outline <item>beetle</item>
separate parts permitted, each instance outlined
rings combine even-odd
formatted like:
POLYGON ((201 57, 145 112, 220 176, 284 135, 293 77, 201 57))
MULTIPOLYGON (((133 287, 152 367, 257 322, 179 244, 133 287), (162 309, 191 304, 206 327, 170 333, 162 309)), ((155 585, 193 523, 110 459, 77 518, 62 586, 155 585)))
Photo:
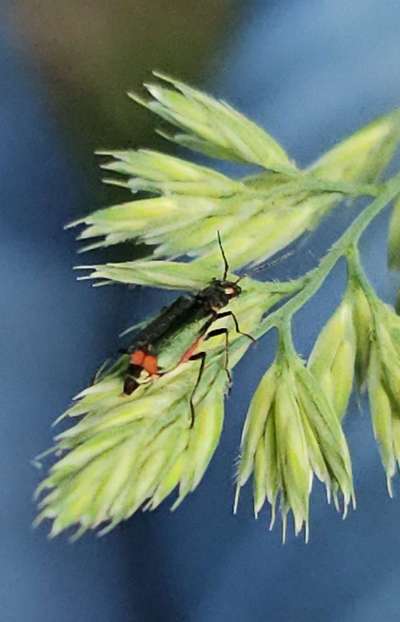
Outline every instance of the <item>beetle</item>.
POLYGON ((140 386, 188 361, 200 360, 199 373, 190 400, 190 405, 193 425, 194 417, 193 398, 202 376, 205 367, 206 353, 198 349, 202 342, 219 335, 225 335, 225 368, 230 382, 231 378, 228 366, 229 331, 226 327, 209 330, 217 320, 231 316, 237 332, 254 341, 252 336, 241 331, 235 314, 230 310, 223 310, 231 300, 239 296, 242 290, 238 284, 240 277, 235 281, 227 280, 229 266, 225 255, 220 236, 218 231, 218 241, 224 264, 224 271, 221 279, 213 278, 207 286, 193 295, 182 295, 166 307, 136 335, 133 341, 125 351, 129 356, 129 363, 124 378, 123 395, 130 395, 140 386))

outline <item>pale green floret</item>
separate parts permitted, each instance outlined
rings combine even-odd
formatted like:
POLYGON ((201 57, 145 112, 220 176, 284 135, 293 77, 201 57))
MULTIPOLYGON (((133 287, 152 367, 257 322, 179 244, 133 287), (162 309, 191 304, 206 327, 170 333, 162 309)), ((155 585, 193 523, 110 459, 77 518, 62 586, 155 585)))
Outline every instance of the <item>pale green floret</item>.
POLYGON ((355 371, 358 385, 360 389, 364 388, 366 378, 368 369, 370 353, 371 339, 373 327, 373 318, 370 305, 364 292, 361 287, 357 286, 352 290, 353 306, 353 319, 356 332, 357 348, 355 366, 355 371))
POLYGON ((154 71, 156 77, 171 84, 176 90, 153 84, 145 86, 156 101, 144 104, 166 120, 184 130, 187 134, 178 134, 173 137, 175 141, 199 151, 225 159, 230 159, 257 164, 269 169, 289 171, 296 170, 281 146, 267 133, 228 105, 209 96, 163 74, 154 71))
POLYGON ((264 432, 267 417, 273 403, 275 397, 276 383, 276 367, 274 364, 266 373, 260 383, 252 399, 242 434, 240 464, 238 474, 238 485, 243 487, 253 471, 254 459, 258 444, 264 432))
MULTIPOLYGON (((275 520, 275 511, 277 499, 279 492, 282 487, 282 479, 278 461, 277 448, 277 442, 275 420, 274 411, 272 410, 266 422, 264 437, 265 450, 266 454, 266 477, 265 486, 267 499, 271 507, 271 517, 270 528, 272 528, 275 520)), ((258 511, 261 509, 259 506, 258 511)))
POLYGON ((396 472, 396 463, 400 464, 399 422, 400 386, 400 319, 389 306, 375 298, 373 307, 374 317, 374 333, 371 345, 368 373, 368 387, 370 406, 374 433, 378 443, 382 461, 386 472, 389 495, 392 495, 392 479, 396 472))
POLYGON ((56 448, 68 451, 50 470, 39 491, 49 490, 40 503, 40 512, 37 523, 46 518, 53 519, 52 536, 73 525, 81 525, 78 534, 105 524, 104 533, 121 521, 126 519, 147 502, 148 509, 154 509, 176 486, 180 486, 179 501, 197 487, 217 446, 222 427, 224 394, 226 382, 226 371, 214 367, 214 378, 206 377, 202 393, 195 397, 196 418, 194 427, 190 429, 190 414, 188 400, 197 376, 192 366, 187 364, 171 374, 167 383, 164 377, 159 381, 162 387, 155 385, 145 388, 133 398, 126 399, 122 394, 122 378, 117 398, 120 405, 109 411, 98 410, 95 402, 82 421, 56 439, 56 448))
POLYGON ((393 156, 400 139, 400 110, 395 111, 379 118, 356 132, 348 138, 333 148, 314 163, 310 169, 313 173, 325 179, 345 181, 373 182, 379 177, 393 156))
POLYGON ((395 473, 395 461, 392 426, 392 406, 390 398, 384 387, 382 373, 380 358, 376 344, 372 344, 368 377, 368 385, 369 397, 374 434, 379 446, 380 451, 383 464, 386 471, 389 493, 392 494, 391 489, 391 480, 395 473))
POLYGON ((258 442, 255 454, 254 465, 253 491, 254 503, 254 513, 256 518, 258 517, 258 513, 264 505, 267 494, 267 478, 268 474, 267 469, 268 468, 267 461, 267 457, 264 439, 262 436, 258 442))
POLYGON ((236 506, 240 490, 252 473, 253 477, 254 511, 257 516, 267 498, 271 506, 271 526, 275 518, 275 510, 278 498, 285 532, 288 512, 293 513, 296 535, 304 527, 308 539, 309 498, 314 474, 326 485, 329 500, 332 492, 335 496, 341 491, 344 501, 344 512, 354 497, 350 458, 346 441, 337 416, 328 401, 321 392, 317 380, 299 358, 288 354, 286 361, 277 361, 265 374, 254 396, 247 416, 243 434, 237 483, 236 506))
POLYGON ((346 295, 342 302, 322 330, 309 357, 308 367, 319 383, 326 397, 330 402, 339 418, 342 419, 347 409, 348 402, 352 391, 356 353, 357 349, 356 338, 356 333, 353 320, 353 305, 350 295, 346 295))
POLYGON ((144 191, 162 194, 183 194, 193 196, 225 197, 240 192, 246 192, 246 186, 239 181, 235 181, 207 167, 191 163, 185 160, 161 153, 148 150, 130 151, 103 151, 98 154, 112 156, 114 160, 101 165, 103 169, 121 174, 129 177, 130 179, 127 185, 131 192, 144 191))
POLYGON ((400 354, 394 346, 387 331, 382 327, 378 329, 379 335, 379 350, 382 368, 382 372, 384 375, 387 388, 396 403, 400 403, 400 354))
POLYGON ((345 509, 350 502, 355 503, 352 476, 351 460, 347 443, 338 418, 330 403, 321 391, 313 374, 298 361, 296 367, 296 373, 298 380, 298 387, 299 399, 304 413, 316 438, 329 474, 329 479, 322 479, 328 490, 328 498, 331 488, 340 491, 343 496, 345 509))
POLYGON ((209 279, 209 272, 205 272, 203 267, 195 265, 193 261, 189 264, 167 261, 131 261, 133 262, 113 263, 103 265, 79 266, 78 268, 90 269, 95 271, 88 277, 77 277, 81 280, 92 279, 98 279, 102 281, 113 281, 128 284, 135 283, 139 285, 156 286, 166 289, 182 289, 196 291, 205 286, 209 279))
POLYGON ((179 494, 178 498, 174 504, 173 509, 179 506, 189 492, 193 492, 201 480, 218 445, 222 429, 224 417, 224 388, 226 384, 226 379, 225 372, 221 371, 215 380, 211 390, 207 393, 197 409, 195 422, 188 446, 184 456, 184 461, 181 479, 180 478, 179 494))
POLYGON ((335 363, 332 369, 332 380, 334 387, 332 403, 335 411, 339 418, 343 418, 346 412, 353 387, 354 370, 356 349, 355 339, 350 341, 343 341, 338 351, 335 359, 335 363))
POLYGON ((282 497, 281 502, 285 515, 288 510, 292 511, 294 518, 296 536, 304 525, 308 525, 309 498, 312 482, 312 471, 308 455, 308 450, 299 408, 293 391, 294 377, 289 373, 284 373, 279 383, 276 394, 275 413, 275 426, 277 446, 277 459, 282 482, 282 497))

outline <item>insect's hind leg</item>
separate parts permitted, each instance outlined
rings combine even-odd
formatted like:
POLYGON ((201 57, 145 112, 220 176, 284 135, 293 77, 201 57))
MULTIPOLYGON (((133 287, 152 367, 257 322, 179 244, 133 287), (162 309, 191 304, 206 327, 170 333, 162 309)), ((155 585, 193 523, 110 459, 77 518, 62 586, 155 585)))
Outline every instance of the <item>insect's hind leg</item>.
MULTIPOLYGON (((222 328, 215 329, 206 334, 204 341, 221 335, 225 335, 225 349, 224 347, 225 357, 224 367, 228 380, 230 389, 232 382, 232 376, 229 367, 229 333, 228 328, 224 327, 222 328)), ((199 373, 190 398, 191 420, 191 427, 193 427, 195 414, 193 401, 197 389, 199 385, 204 371, 206 356, 206 352, 202 351, 195 354, 190 357, 189 361, 201 360, 200 364, 199 373)), ((217 319, 230 316, 232 317, 235 325, 236 331, 240 334, 247 337, 253 341, 256 340, 250 335, 241 331, 236 317, 232 311, 228 311, 219 314, 208 321, 204 328, 205 332, 211 324, 217 319)))
POLYGON ((202 376, 204 371, 206 358, 206 352, 202 351, 195 354, 191 356, 189 360, 192 361, 200 360, 200 365, 197 379, 192 391, 189 402, 190 406, 191 415, 191 419, 190 428, 192 428, 194 424, 195 417, 194 402, 194 397, 197 389, 201 381, 202 376))
POLYGON ((205 341, 217 336, 224 335, 225 337, 225 361, 224 368, 228 378, 229 385, 229 389, 232 383, 232 377, 231 373, 229 369, 229 333, 228 329, 224 327, 210 331, 205 337, 205 341))

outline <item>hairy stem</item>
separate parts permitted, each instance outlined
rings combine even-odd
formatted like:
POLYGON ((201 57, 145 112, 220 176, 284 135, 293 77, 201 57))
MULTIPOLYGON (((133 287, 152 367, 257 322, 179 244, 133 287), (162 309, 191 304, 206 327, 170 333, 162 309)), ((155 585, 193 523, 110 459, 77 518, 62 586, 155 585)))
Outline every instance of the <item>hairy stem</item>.
MULTIPOLYGON (((295 175, 291 175, 292 181, 284 183, 277 187, 275 193, 284 195, 287 194, 292 194, 299 191, 303 192, 305 191, 321 193, 335 193, 345 195, 352 197, 368 196, 375 197, 379 195, 384 186, 381 184, 354 184, 346 182, 324 180, 317 177, 313 177, 310 173, 304 174, 299 172, 295 175)), ((265 176, 265 174, 257 176, 248 179, 253 181, 262 180, 265 176)), ((275 192, 268 190, 268 198, 272 197, 275 192)), ((257 196, 262 196, 262 190, 258 189, 257 196)))
POLYGON ((359 249, 356 243, 348 248, 346 256, 347 260, 349 277, 350 281, 356 282, 362 289, 371 306, 376 305, 376 295, 374 290, 366 275, 361 263, 359 249))
POLYGON ((281 328, 288 325, 294 314, 316 293, 341 257, 348 255, 349 251, 357 245, 362 234, 375 217, 400 193, 400 172, 384 185, 383 189, 377 198, 369 204, 335 243, 321 261, 318 267, 310 271, 302 277, 304 285, 300 291, 292 296, 282 307, 267 317, 259 326, 254 333, 255 338, 260 338, 272 328, 281 328))

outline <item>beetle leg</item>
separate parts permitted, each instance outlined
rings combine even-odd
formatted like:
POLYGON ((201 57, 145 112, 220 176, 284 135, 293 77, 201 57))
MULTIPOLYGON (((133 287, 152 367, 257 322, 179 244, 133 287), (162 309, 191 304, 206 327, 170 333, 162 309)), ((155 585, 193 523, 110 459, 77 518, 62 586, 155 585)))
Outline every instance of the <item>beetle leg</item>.
POLYGON ((225 361, 224 368, 228 378, 229 388, 230 389, 232 382, 232 376, 229 369, 229 332, 227 328, 220 328, 209 332, 205 337, 205 341, 217 336, 224 335, 225 337, 225 361))
POLYGON ((189 360, 192 361, 200 360, 200 365, 197 379, 191 394, 190 400, 191 420, 190 428, 192 428, 194 424, 195 411, 194 410, 194 404, 193 402, 195 393, 200 383, 204 370, 206 357, 206 353, 203 351, 195 354, 191 356, 189 360))
POLYGON ((239 324, 237 318, 233 312, 229 310, 230 311, 226 311, 219 313, 215 319, 219 319, 224 318, 230 316, 232 317, 235 327, 237 333, 248 338, 252 341, 255 342, 256 340, 253 336, 247 333, 242 332, 240 329, 239 324))

